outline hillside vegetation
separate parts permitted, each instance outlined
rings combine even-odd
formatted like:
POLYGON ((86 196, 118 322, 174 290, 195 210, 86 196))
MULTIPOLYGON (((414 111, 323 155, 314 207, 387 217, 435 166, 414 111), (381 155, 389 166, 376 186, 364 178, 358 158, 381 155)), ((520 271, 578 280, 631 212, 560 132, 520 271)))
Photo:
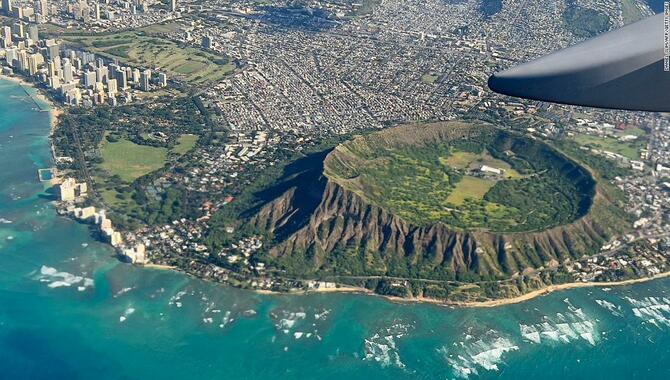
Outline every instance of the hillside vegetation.
MULTIPOLYGON (((285 274, 302 278, 332 279, 362 285, 370 276, 422 280, 419 293, 442 297, 457 297, 461 285, 479 281, 509 281, 519 274, 596 253, 613 236, 626 230, 629 222, 621 208, 622 199, 610 187, 597 185, 598 171, 583 166, 561 152, 569 149, 563 145, 560 152, 541 142, 479 123, 449 122, 396 127, 351 140, 330 151, 302 159, 288 166, 283 176, 257 195, 261 201, 239 215, 245 222, 237 231, 242 234, 261 235, 267 244, 254 258, 285 274), (498 177, 480 177, 464 172, 480 165, 478 160, 509 169, 498 177), (468 189, 461 205, 449 204, 449 198, 461 186, 468 189), (512 217, 536 228, 516 231, 494 231, 501 226, 509 229, 523 226, 508 223, 512 217), (471 219, 450 212, 440 203, 468 215, 471 219), (414 197, 402 202, 394 194, 414 197), (470 223, 465 227, 455 227, 451 222, 470 223), (456 281, 456 284, 437 283, 429 281, 456 281), (424 214, 433 221, 421 219, 424 214)), ((533 286, 569 280, 570 275, 554 270, 545 272, 533 286)), ((395 294, 396 287, 387 288, 388 282, 364 284, 383 294, 395 294)), ((507 290, 477 288, 477 292, 519 292, 524 284, 511 284, 507 290)), ((595 160, 598 169, 608 170, 595 160)))
POLYGON ((452 126, 450 133, 436 138, 432 134, 436 131, 425 131, 418 127, 413 133, 426 138, 408 142, 402 137, 395 139, 384 134, 375 134, 359 138, 338 147, 327 159, 325 173, 330 179, 372 203, 386 209, 413 224, 423 226, 440 222, 454 228, 509 232, 540 230, 568 223, 586 214, 594 193, 595 183, 586 171, 545 144, 485 125, 480 125, 475 128, 466 125, 452 126), (484 167, 500 170, 500 174, 483 171, 484 167))
POLYGON ((608 30, 609 28, 610 20, 609 16, 597 10, 583 7, 578 5, 573 1, 569 1, 563 15, 564 23, 567 29, 573 33, 576 37, 585 38, 593 37, 608 30))

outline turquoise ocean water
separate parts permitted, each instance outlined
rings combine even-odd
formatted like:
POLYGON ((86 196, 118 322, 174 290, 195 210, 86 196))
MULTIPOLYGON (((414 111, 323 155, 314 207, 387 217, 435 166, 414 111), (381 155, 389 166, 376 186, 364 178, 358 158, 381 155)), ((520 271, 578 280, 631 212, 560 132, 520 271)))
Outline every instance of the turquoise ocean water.
POLYGON ((670 280, 662 280, 629 287, 564 291, 521 304, 489 309, 456 309, 430 305, 396 304, 377 297, 341 294, 298 296, 265 296, 208 283, 176 273, 138 268, 118 263, 111 249, 90 239, 87 227, 57 216, 37 178, 37 169, 51 166, 48 144, 49 115, 38 111, 33 101, 19 85, 0 80, 0 379, 309 379, 448 379, 452 378, 633 379, 670 379, 670 280))

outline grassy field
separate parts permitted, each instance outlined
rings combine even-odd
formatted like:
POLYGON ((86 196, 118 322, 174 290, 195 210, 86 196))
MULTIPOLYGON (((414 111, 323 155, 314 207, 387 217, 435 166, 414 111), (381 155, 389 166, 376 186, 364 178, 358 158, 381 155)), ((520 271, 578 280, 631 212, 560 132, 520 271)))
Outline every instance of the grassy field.
MULTIPOLYGON (((584 135, 576 135, 574 138, 575 142, 583 146, 591 147, 619 154, 631 159, 636 160, 640 158, 640 150, 646 146, 645 140, 636 140, 628 142, 622 141, 612 137, 602 137, 582 134, 584 135)), ((636 134, 632 132, 628 134, 636 134)))
POLYGON ((573 2, 572 5, 567 6, 564 11, 563 16, 564 26, 576 36, 582 38, 587 38, 595 36, 608 30, 610 23, 610 19, 608 15, 598 10, 593 9, 580 6, 573 2))
POLYGON ((443 221, 452 224, 480 228, 486 228, 491 221, 508 225, 514 225, 517 210, 486 201, 483 197, 500 181, 493 178, 481 178, 467 174, 472 170, 476 170, 484 165, 505 169, 514 178, 523 178, 508 162, 492 157, 487 150, 483 149, 478 153, 463 151, 440 144, 388 149, 377 147, 370 151, 366 146, 353 144, 338 148, 343 154, 366 157, 366 161, 358 163, 352 167, 340 167, 335 162, 327 169, 330 177, 338 177, 341 184, 376 204, 382 205, 408 221, 420 224, 443 221))
POLYGON ((457 228, 474 228, 495 231, 519 231, 540 229, 569 221, 585 209, 580 202, 589 196, 591 183, 588 178, 580 180, 586 171, 579 171, 562 156, 543 145, 533 145, 529 139, 525 144, 514 144, 516 136, 502 132, 489 133, 484 129, 481 135, 472 135, 456 140, 441 139, 436 141, 435 134, 417 128, 417 132, 426 133, 428 139, 408 144, 405 135, 381 132, 357 138, 337 147, 329 156, 324 169, 327 177, 372 203, 386 209, 413 224, 422 225, 441 222, 457 228), (478 174, 482 164, 504 170, 504 175, 478 174))
POLYGON ((479 200, 483 199, 484 195, 496 184, 496 181, 470 176, 464 176, 457 184, 455 188, 447 198, 447 202, 457 205, 462 205, 467 197, 468 198, 479 200))
POLYGON ((116 142, 109 142, 104 139, 100 149, 103 161, 100 165, 100 168, 107 172, 111 176, 118 175, 124 182, 131 182, 140 177, 151 172, 161 168, 166 164, 168 150, 163 148, 141 145, 136 144, 128 140, 122 139, 116 142))
POLYGON ((461 170, 466 170, 468 169, 475 170, 479 168, 483 165, 505 170, 505 177, 509 179, 515 179, 522 178, 522 175, 512 168, 510 164, 502 160, 492 157, 486 150, 479 153, 475 153, 455 150, 453 150, 449 156, 440 158, 441 163, 454 169, 461 170))
POLYGON ((440 76, 433 74, 425 74, 421 76, 421 81, 428 84, 434 84, 440 76))
POLYGON ((175 32, 184 26, 178 22, 165 22, 167 23, 150 25, 137 30, 151 35, 169 33, 175 32))
POLYGON ((120 193, 113 188, 107 187, 97 189, 100 195, 104 204, 114 209, 121 208, 128 210, 132 208, 136 208, 135 202, 128 196, 128 193, 120 193))
MULTIPOLYGON (((77 46, 110 59, 116 59, 125 64, 141 67, 149 67, 166 72, 169 76, 181 79, 192 84, 202 84, 220 80, 235 69, 235 64, 223 57, 191 47, 183 47, 169 40, 141 31, 132 31, 106 35, 89 35, 85 36, 64 34, 63 38, 68 44, 77 46)), ((169 30, 169 26, 156 25, 147 28, 153 33, 169 30)))
POLYGON ((458 151, 453 151, 450 156, 441 158, 440 160, 443 164, 452 168, 461 170, 469 167, 471 163, 481 156, 481 154, 474 153, 470 152, 458 151))
POLYGON ((177 144, 171 151, 179 155, 183 155, 192 149, 196 144, 198 140, 198 135, 186 134, 180 136, 177 144))
POLYGON ((120 215, 130 215, 140 211, 140 207, 132 196, 133 192, 130 184, 136 179, 161 168, 168 162, 170 154, 183 155, 190 151, 196 144, 198 139, 197 135, 186 134, 179 137, 176 145, 170 149, 136 144, 126 139, 121 139, 116 142, 109 142, 105 138, 100 146, 100 150, 103 161, 99 166, 94 180, 97 190, 101 197, 104 204, 112 210, 118 211, 123 210, 120 215), (122 184, 110 178, 115 175, 119 175, 122 184))
POLYGON ((648 133, 647 132, 640 128, 636 127, 631 127, 633 128, 627 128, 616 133, 620 136, 627 135, 634 135, 639 137, 644 136, 648 133))

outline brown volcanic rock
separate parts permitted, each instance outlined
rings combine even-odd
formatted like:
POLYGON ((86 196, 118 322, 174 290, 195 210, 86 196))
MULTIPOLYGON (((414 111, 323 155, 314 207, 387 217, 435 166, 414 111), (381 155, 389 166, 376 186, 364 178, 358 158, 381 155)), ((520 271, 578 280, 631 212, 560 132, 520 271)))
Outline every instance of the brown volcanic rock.
MULTIPOLYGON (((466 231, 452 228, 442 223, 421 226, 413 225, 384 209, 368 202, 359 194, 349 190, 327 176, 321 176, 311 183, 296 184, 257 209, 249 222, 255 228, 273 233, 276 240, 268 255, 277 259, 311 251, 313 270, 317 270, 328 261, 328 255, 338 249, 354 247, 363 261, 369 252, 379 252, 385 265, 397 255, 412 264, 421 263, 432 268, 446 267, 457 273, 470 272, 485 276, 507 277, 528 268, 540 268, 555 260, 560 262, 597 251, 604 242, 622 226, 620 217, 611 211, 611 205, 606 196, 597 191, 588 214, 568 224, 537 232, 499 233, 478 230, 466 231)), ((388 139, 385 143, 396 143, 398 136, 402 137, 402 143, 415 144, 425 140, 427 133, 429 138, 450 138, 467 133, 469 129, 422 128, 423 135, 408 127, 399 127, 379 134, 379 138, 388 139)), ((324 160, 327 174, 329 161, 346 159, 335 149, 324 160)), ((323 170, 321 166, 314 170, 323 170)))

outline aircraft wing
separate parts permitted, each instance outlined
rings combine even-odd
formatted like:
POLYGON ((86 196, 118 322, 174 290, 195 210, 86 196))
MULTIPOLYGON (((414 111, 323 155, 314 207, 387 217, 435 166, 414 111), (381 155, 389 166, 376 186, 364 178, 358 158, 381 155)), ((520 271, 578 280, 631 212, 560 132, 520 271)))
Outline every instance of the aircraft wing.
POLYGON ((664 71, 664 21, 663 14, 659 14, 604 34, 573 46, 495 74, 490 77, 488 83, 490 89, 499 93, 523 98, 567 104, 606 108, 662 112, 670 111, 670 72, 664 71))

